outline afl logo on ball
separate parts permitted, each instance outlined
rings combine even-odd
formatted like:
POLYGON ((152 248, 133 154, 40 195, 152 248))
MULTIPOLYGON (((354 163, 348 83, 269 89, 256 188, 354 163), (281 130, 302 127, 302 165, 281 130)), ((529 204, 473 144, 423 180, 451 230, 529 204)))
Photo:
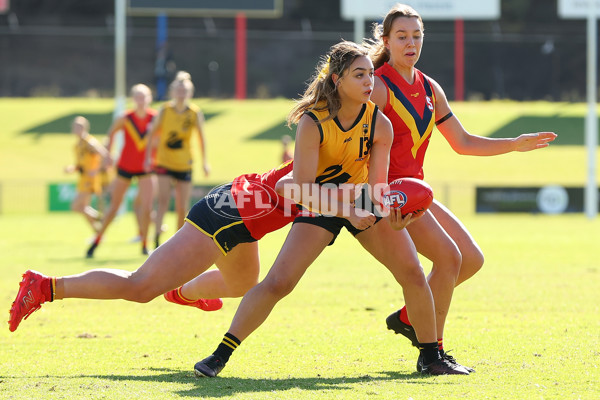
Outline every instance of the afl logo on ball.
POLYGON ((394 190, 383 194, 383 201, 384 205, 390 208, 395 209, 403 207, 407 201, 407 195, 403 192, 394 190))

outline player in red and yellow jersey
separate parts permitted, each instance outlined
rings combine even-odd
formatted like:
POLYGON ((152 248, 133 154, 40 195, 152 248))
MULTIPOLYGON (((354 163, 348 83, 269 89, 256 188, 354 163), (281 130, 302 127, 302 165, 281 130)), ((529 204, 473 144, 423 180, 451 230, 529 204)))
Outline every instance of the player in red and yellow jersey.
POLYGON ((117 133, 123 130, 123 145, 117 163, 117 175, 112 186, 110 207, 103 219, 102 224, 94 241, 87 251, 87 257, 92 258, 107 228, 115 218, 133 178, 137 178, 138 186, 137 200, 138 206, 135 211, 142 247, 142 254, 148 255, 146 243, 150 222, 156 183, 153 175, 145 171, 144 166, 147 145, 149 140, 149 130, 151 122, 157 113, 150 106, 152 99, 152 93, 148 86, 141 84, 132 86, 131 95, 136 107, 114 121, 108 132, 109 139, 108 146, 109 153, 112 148, 117 133))
POLYGON ((376 70, 376 75, 379 79, 377 87, 381 87, 381 83, 385 84, 386 101, 381 103, 383 112, 390 120, 394 127, 394 140, 392 145, 388 180, 389 182, 402 177, 412 177, 423 179, 423 161, 434 127, 434 112, 435 96, 428 78, 420 71, 415 68, 414 81, 411 85, 400 76, 398 72, 390 65, 386 63, 376 70))
POLYGON ((294 220, 298 212, 296 204, 276 193, 275 188, 276 183, 292 171, 293 165, 291 160, 263 174, 247 174, 237 177, 231 183, 215 188, 201 201, 195 205, 185 220, 213 240, 223 254, 228 256, 214 262, 219 269, 205 272, 189 282, 165 294, 165 299, 173 303, 206 309, 208 302, 220 297, 241 297, 257 283, 260 268, 257 241, 267 234, 283 227, 294 220))
MULTIPOLYGON (((516 151, 523 152, 546 147, 557 136, 552 132, 543 132, 523 134, 515 138, 490 138, 474 135, 466 131, 451 110, 444 91, 438 83, 414 67, 421 54, 424 35, 423 20, 412 7, 398 3, 387 14, 382 24, 378 24, 374 30, 375 42, 371 43, 371 53, 377 76, 372 97, 392 122, 394 131, 394 141, 390 155, 389 181, 404 177, 424 178, 423 165, 425 153, 435 125, 456 153, 468 155, 489 156, 516 151)), ((456 360, 444 352, 442 335, 454 288, 472 276, 482 267, 484 259, 482 252, 474 239, 457 217, 435 198, 433 203, 426 213, 407 227, 419 253, 431 260, 433 265, 428 279, 435 301, 439 350, 444 359, 456 365, 456 360)), ((408 309, 404 307, 387 318, 388 328, 409 338, 414 346, 418 344, 408 309)))
POLYGON ((71 204, 71 209, 82 214, 95 232, 97 232, 99 228, 100 213, 91 206, 92 195, 100 195, 102 188, 101 176, 100 171, 103 160, 109 156, 108 152, 100 142, 89 133, 90 124, 88 120, 80 115, 74 118, 71 127, 71 132, 78 138, 75 148, 75 164, 65 167, 65 172, 69 173, 77 171, 80 173, 79 180, 77 184, 76 195, 71 204))
POLYGON ((156 147, 156 162, 153 169, 158 178, 158 203, 155 222, 157 229, 155 244, 158 248, 160 229, 164 216, 168 209, 169 201, 171 197, 171 188, 174 183, 175 190, 175 209, 177 216, 177 228, 181 227, 188 209, 191 195, 192 163, 191 136, 194 132, 198 135, 204 174, 208 176, 210 169, 206 159, 206 144, 204 130, 204 116, 198 107, 189 102, 195 89, 188 72, 180 71, 170 86, 172 100, 161 108, 150 133, 151 143, 146 152, 146 170, 150 171, 150 153, 156 147))
POLYGON ((260 265, 257 241, 267 233, 280 228, 293 221, 298 212, 296 204, 278 195, 274 187, 278 180, 292 172, 293 165, 291 161, 262 174, 248 174, 237 177, 232 183, 215 188, 206 196, 192 207, 182 228, 169 240, 153 252, 140 268, 132 272, 113 269, 98 269, 71 276, 59 277, 49 277, 31 270, 25 272, 18 292, 10 311, 9 330, 15 331, 23 319, 40 308, 43 303, 65 298, 120 299, 145 303, 164 293, 168 300, 179 304, 190 305, 209 311, 221 309, 222 302, 218 297, 239 297, 258 282, 260 265), (204 283, 207 298, 188 300, 180 286, 198 276, 200 284, 204 283), (204 273, 214 263, 219 269, 204 273))

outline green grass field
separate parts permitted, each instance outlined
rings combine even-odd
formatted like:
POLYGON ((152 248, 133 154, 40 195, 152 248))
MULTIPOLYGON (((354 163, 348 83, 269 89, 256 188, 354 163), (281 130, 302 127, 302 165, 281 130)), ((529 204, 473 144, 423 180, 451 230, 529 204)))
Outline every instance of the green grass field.
MULTIPOLYGON (((493 136, 512 136, 525 131, 555 130, 561 139, 550 148, 531 153, 482 158, 456 156, 439 136, 433 139, 426 163, 426 175, 438 196, 458 214, 480 244, 487 258, 484 270, 456 290, 445 336, 445 346, 461 362, 478 370, 468 377, 423 377, 415 372, 416 352, 405 339, 386 330, 385 317, 403 304, 401 292, 391 275, 345 234, 315 262, 294 292, 279 304, 265 324, 240 347, 218 379, 196 379, 191 371, 195 362, 212 352, 228 327, 240 299, 224 299, 224 309, 213 314, 170 304, 159 298, 146 305, 115 301, 67 300, 45 305, 12 333, 0 328, 0 399, 181 399, 600 399, 600 331, 598 242, 600 223, 577 214, 554 216, 519 214, 483 215, 474 213, 474 187, 481 184, 524 185, 562 184, 580 187, 585 181, 585 151, 578 122, 586 111, 582 104, 492 102, 454 104, 454 111, 472 132, 493 136)), ((73 138, 67 134, 69 120, 77 113, 92 117, 92 133, 103 134, 111 119, 111 101, 82 99, 0 99, 0 174, 2 210, 0 217, 0 309, 8 310, 18 288, 21 273, 30 267, 51 275, 74 274, 93 268, 136 269, 143 261, 136 245, 127 242, 135 233, 133 217, 125 214, 112 225, 94 261, 82 258, 91 233, 79 215, 45 212, 45 183, 75 179, 62 174, 62 166, 71 162, 73 138)), ((206 113, 209 157, 214 172, 207 181, 195 170, 195 183, 221 183, 245 172, 267 170, 278 163, 283 121, 291 103, 287 100, 237 102, 196 100, 206 113)), ((288 229, 270 234, 260 242, 263 273, 272 263, 288 229)), ((168 215, 167 222, 172 225, 175 216, 168 215)))

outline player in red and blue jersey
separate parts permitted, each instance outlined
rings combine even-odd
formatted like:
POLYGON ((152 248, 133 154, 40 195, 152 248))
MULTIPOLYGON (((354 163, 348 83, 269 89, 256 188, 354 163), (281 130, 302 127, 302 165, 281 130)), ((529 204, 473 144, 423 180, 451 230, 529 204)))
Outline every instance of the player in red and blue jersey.
MULTIPOLYGON (((419 14, 407 5, 397 4, 387 14, 382 24, 376 25, 374 30, 375 42, 371 43, 371 54, 377 77, 371 98, 391 121, 394 129, 394 139, 390 155, 389 181, 404 177, 423 178, 424 157, 435 125, 453 149, 459 154, 485 156, 497 155, 515 151, 523 152, 546 147, 557 135, 551 132, 544 132, 523 134, 515 138, 488 138, 468 133, 451 110, 444 92, 438 83, 415 68, 421 52, 424 33, 423 22, 419 14)), ((454 288, 472 276, 482 267, 484 259, 482 252, 472 236, 454 214, 435 199, 428 212, 408 225, 407 229, 419 252, 434 264, 428 279, 435 301, 439 352, 446 360, 455 363, 454 359, 444 352, 442 335, 454 288)), ((386 318, 388 328, 404 335, 417 345, 416 336, 405 307, 386 318)))

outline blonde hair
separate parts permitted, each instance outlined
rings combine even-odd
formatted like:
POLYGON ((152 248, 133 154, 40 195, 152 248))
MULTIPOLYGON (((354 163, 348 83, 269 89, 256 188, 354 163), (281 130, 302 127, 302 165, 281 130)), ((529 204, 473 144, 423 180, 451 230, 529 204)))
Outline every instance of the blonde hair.
POLYGON ((174 79, 175 81, 190 80, 191 82, 191 74, 186 71, 178 71, 174 79))
POLYGON ((75 125, 75 124, 80 125, 83 127, 86 132, 89 132, 90 126, 89 120, 86 118, 82 116, 76 116, 73 121, 72 124, 75 125))
POLYGON ((422 19, 418 12, 410 6, 404 4, 398 3, 388 12, 381 24, 374 22, 372 34, 373 33, 374 40, 363 44, 368 47, 370 56, 375 69, 380 67, 387 62, 390 58, 389 50, 384 45, 382 38, 385 37, 389 37, 394 20, 400 17, 415 18, 418 20, 422 30, 424 33, 424 27, 422 19))
POLYGON ((180 84, 183 84, 190 93, 191 98, 193 94, 195 89, 194 85, 191 79, 191 74, 186 71, 178 71, 174 79, 171 83, 169 87, 170 90, 173 90, 174 87, 180 84))
POLYGON ((152 93, 150 88, 147 85, 143 84, 137 84, 133 86, 132 87, 130 91, 130 92, 132 96, 137 93, 142 93, 147 96, 152 97, 152 93))
POLYGON ((321 111, 326 109, 330 112, 328 117, 318 122, 324 122, 335 117, 341 107, 341 101, 337 91, 337 87, 332 78, 332 74, 336 74, 341 78, 345 72, 355 60, 356 58, 369 55, 367 48, 350 41, 343 41, 332 46, 327 56, 323 57, 318 64, 312 79, 304 93, 290 112, 287 118, 287 125, 297 124, 304 113, 311 110, 321 111))

